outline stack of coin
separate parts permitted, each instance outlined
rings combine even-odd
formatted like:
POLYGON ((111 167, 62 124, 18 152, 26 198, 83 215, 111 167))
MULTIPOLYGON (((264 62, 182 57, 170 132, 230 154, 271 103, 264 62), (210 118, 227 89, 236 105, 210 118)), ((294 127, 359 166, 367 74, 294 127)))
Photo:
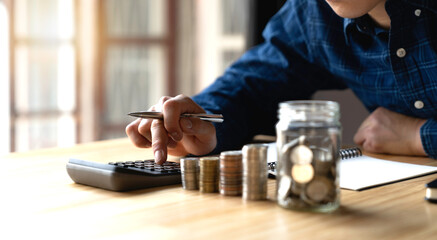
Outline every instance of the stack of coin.
POLYGON ((219 157, 201 157, 199 163, 200 163, 199 186, 200 192, 207 193, 219 192, 218 191, 219 167, 219 157))
POLYGON ((247 200, 261 200, 266 199, 267 195, 267 155, 268 145, 264 144, 249 144, 244 146, 242 151, 243 155, 243 198, 247 200))
POLYGON ((199 171, 199 158, 190 157, 188 158, 182 158, 180 161, 182 184, 183 188, 187 190, 195 190, 199 189, 199 177, 198 179, 199 171))
POLYGON ((242 151, 225 151, 220 154, 220 173, 219 190, 222 195, 231 196, 238 196, 242 194, 242 151))

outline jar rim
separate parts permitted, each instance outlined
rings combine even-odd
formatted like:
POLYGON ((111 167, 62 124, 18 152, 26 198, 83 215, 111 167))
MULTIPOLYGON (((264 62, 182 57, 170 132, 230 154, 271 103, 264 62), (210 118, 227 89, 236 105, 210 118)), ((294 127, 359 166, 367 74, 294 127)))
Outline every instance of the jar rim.
POLYGON ((339 110, 339 106, 338 102, 327 100, 290 100, 292 101, 287 101, 279 103, 279 107, 282 108, 286 108, 290 107, 297 108, 308 108, 306 107, 334 110, 339 110))
POLYGON ((339 107, 339 106, 338 102, 333 101, 329 100, 291 100, 289 101, 281 102, 280 101, 279 106, 296 106, 303 105, 326 106, 339 107))
POLYGON ((298 100, 294 101, 288 101, 279 103, 278 116, 279 119, 286 119, 294 121, 311 122, 327 122, 338 121, 340 118, 340 107, 338 103, 334 101, 320 100, 298 100))

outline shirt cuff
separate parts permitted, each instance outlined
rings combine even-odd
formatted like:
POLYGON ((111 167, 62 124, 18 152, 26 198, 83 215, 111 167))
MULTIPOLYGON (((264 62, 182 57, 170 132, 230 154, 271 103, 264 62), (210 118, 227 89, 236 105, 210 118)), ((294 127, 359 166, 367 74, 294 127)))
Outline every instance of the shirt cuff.
POLYGON ((420 131, 422 144, 425 151, 428 155, 430 157, 434 159, 437 159, 437 120, 433 119, 430 119, 425 122, 425 124, 421 127, 420 131))

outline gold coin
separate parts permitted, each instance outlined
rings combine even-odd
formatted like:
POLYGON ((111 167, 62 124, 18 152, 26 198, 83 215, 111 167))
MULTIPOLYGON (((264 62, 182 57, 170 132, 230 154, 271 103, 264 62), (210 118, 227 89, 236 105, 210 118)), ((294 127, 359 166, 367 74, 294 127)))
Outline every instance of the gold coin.
POLYGON ((296 164, 295 166, 294 164, 291 170, 291 175, 294 181, 303 184, 307 183, 313 179, 314 175, 314 169, 311 164, 303 164, 305 165, 296 164))

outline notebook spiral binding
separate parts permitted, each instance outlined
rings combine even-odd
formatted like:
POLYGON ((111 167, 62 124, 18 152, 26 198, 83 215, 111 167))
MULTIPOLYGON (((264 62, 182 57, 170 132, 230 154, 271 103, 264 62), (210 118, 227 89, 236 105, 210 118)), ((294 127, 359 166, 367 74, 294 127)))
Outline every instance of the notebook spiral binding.
POLYGON ((360 148, 356 147, 353 148, 341 149, 339 153, 341 159, 346 159, 353 158, 357 157, 362 156, 362 152, 360 148))
MULTIPOLYGON (((354 148, 341 149, 339 153, 341 159, 348 159, 362 156, 363 155, 361 149, 357 147, 352 147, 354 148)), ((275 162, 277 161, 268 163, 268 170, 275 171, 276 169, 277 163, 275 162)))

